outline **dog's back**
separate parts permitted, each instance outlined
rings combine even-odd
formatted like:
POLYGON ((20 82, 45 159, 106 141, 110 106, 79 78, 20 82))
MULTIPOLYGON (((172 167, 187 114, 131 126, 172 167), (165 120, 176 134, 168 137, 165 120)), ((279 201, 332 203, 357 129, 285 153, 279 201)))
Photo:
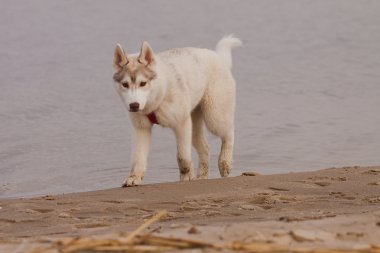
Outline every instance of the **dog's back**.
MULTIPOLYGON (((173 90, 176 94, 183 93, 183 95, 191 99, 190 106, 192 111, 203 99, 204 103, 208 103, 207 95, 214 97, 213 93, 218 93, 217 90, 223 90, 234 97, 234 92, 231 91, 235 89, 234 82, 230 70, 232 66, 231 49, 240 45, 240 40, 232 36, 227 36, 218 42, 215 51, 207 49, 189 47, 183 48, 177 48, 162 52, 157 55, 158 60, 163 63, 166 74, 168 87, 168 91, 173 90)), ((216 94, 216 98, 221 97, 221 94, 216 94)))
POLYGON ((232 63, 231 50, 236 47, 241 46, 241 41, 237 38, 231 35, 229 35, 221 39, 217 44, 215 51, 207 49, 189 47, 183 48, 176 48, 165 51, 158 54, 158 56, 162 58, 163 61, 177 61, 175 60, 184 61, 189 61, 190 64, 200 64, 200 58, 204 58, 207 62, 207 58, 212 59, 217 55, 218 59, 215 59, 226 65, 229 69, 232 67, 232 63))

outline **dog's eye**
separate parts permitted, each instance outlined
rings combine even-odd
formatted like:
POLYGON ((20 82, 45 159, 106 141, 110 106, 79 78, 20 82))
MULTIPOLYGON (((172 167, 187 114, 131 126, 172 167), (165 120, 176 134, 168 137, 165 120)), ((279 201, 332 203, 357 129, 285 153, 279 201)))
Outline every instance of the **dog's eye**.
POLYGON ((120 84, 125 88, 129 88, 129 83, 127 82, 122 83, 120 84))
POLYGON ((148 83, 146 82, 140 82, 140 86, 143 87, 148 83))

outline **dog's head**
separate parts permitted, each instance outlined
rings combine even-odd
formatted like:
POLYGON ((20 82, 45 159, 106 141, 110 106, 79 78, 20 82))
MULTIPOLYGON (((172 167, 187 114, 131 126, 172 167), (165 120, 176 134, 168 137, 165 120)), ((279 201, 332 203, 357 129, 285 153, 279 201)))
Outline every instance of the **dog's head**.
POLYGON ((115 49, 113 66, 115 71, 113 78, 115 82, 117 90, 129 111, 134 112, 142 111, 146 104, 149 94, 151 90, 150 87, 156 76, 156 63, 152 49, 147 42, 144 42, 141 47, 140 54, 136 55, 127 56, 120 44, 117 44, 115 49))

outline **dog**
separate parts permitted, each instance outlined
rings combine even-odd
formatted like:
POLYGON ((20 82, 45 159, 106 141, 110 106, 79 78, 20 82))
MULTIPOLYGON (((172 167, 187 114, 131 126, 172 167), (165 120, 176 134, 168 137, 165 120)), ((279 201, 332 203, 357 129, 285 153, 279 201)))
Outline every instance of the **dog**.
POLYGON ((114 70, 113 78, 115 83, 116 89, 127 109, 133 126, 135 143, 132 152, 132 163, 129 177, 123 183, 124 187, 141 185, 146 169, 152 128, 155 123, 172 129, 175 135, 177 144, 177 158, 181 181, 208 178, 209 156, 208 144, 204 136, 204 124, 212 134, 221 138, 221 149, 218 161, 219 170, 221 177, 226 177, 231 173, 234 141, 235 81, 231 73, 232 61, 231 53, 232 49, 241 45, 241 40, 231 35, 223 38, 218 42, 215 51, 201 48, 176 48, 155 54, 148 42, 143 42, 139 54, 126 54, 121 45, 117 44, 115 49, 113 66, 114 70), (199 157, 198 176, 194 176, 191 151, 193 145, 199 157))

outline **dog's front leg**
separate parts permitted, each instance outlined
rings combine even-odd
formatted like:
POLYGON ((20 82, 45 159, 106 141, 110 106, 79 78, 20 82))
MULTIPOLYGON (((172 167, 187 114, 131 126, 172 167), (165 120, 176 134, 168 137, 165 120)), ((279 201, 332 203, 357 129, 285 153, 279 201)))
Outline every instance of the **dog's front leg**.
POLYGON ((132 152, 132 166, 130 174, 128 178, 123 182, 123 187, 135 186, 141 184, 144 177, 145 172, 147 164, 147 159, 149 151, 150 142, 151 136, 151 127, 138 128, 134 127, 134 138, 135 136, 134 145, 134 149, 132 152))
POLYGON ((191 159, 192 137, 192 126, 191 117, 188 117, 184 123, 178 126, 174 129, 176 137, 177 145, 177 159, 180 172, 180 181, 190 181, 193 177, 193 171, 191 159))

